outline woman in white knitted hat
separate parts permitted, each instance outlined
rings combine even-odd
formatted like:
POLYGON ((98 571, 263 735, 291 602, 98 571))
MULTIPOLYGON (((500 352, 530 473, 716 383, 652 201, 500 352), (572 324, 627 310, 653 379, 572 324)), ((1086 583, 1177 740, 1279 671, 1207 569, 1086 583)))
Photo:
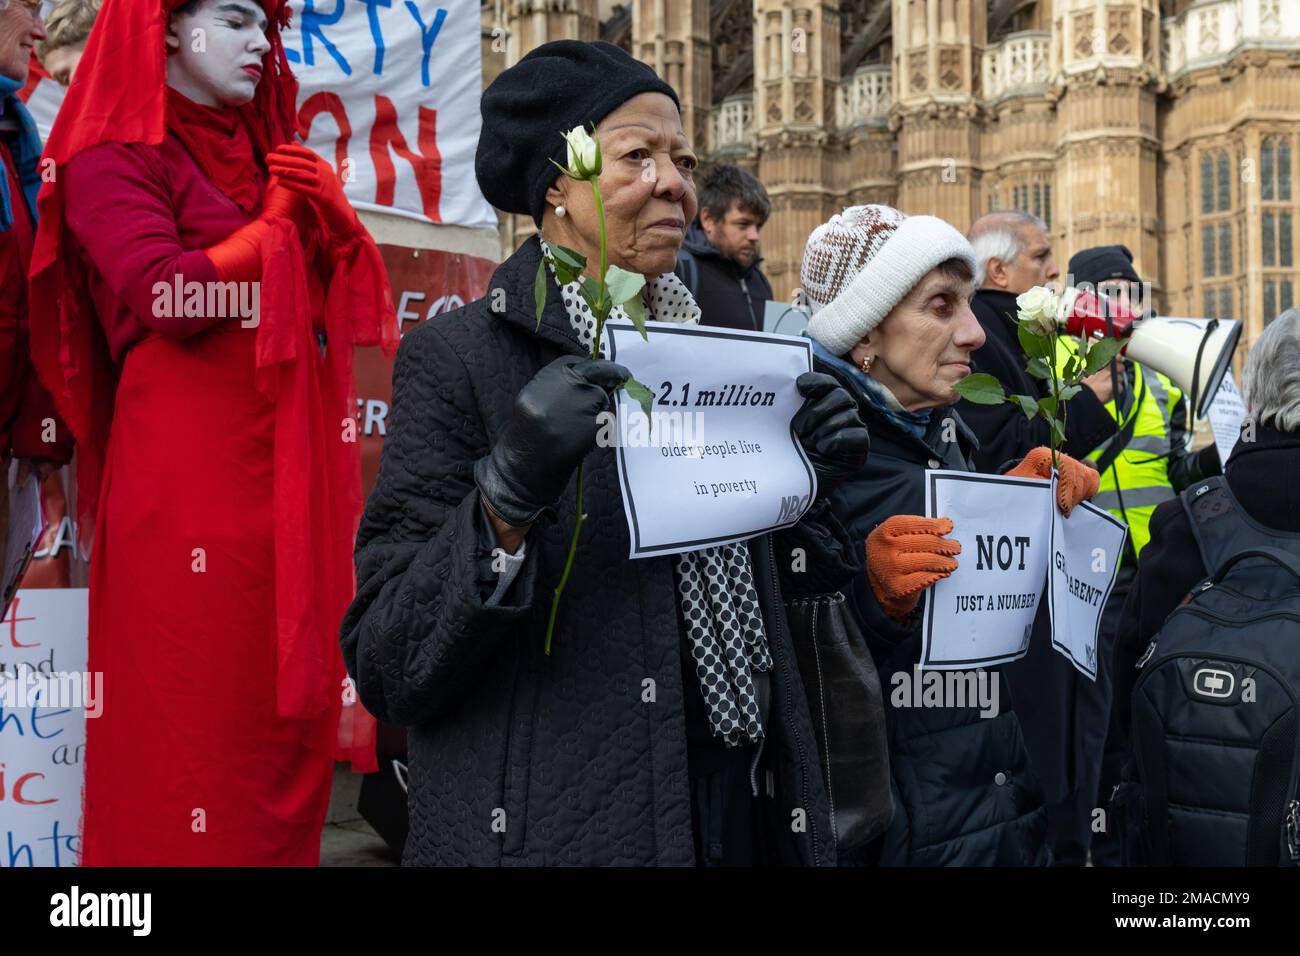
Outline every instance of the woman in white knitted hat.
MULTIPOLYGON (((910 679, 919 656, 922 598, 930 586, 956 569, 960 545, 945 536, 953 530, 949 518, 924 518, 924 473, 929 467, 968 471, 975 439, 953 409, 955 383, 970 373, 971 354, 986 338, 968 303, 974 291, 975 254, 965 237, 950 224, 933 216, 908 216, 888 206, 866 205, 847 208, 810 234, 802 264, 800 284, 813 312, 809 328, 818 370, 830 373, 855 397, 872 436, 872 454, 862 470, 833 493, 832 509, 853 536, 865 542, 869 566, 854 586, 853 604, 887 690, 898 672, 910 679)), ((1031 769, 1016 716, 1008 710, 987 720, 977 707, 899 708, 887 707, 892 784, 897 810, 888 831, 857 862, 885 865, 1041 865, 1047 862, 1045 813, 1040 789, 1031 769)))

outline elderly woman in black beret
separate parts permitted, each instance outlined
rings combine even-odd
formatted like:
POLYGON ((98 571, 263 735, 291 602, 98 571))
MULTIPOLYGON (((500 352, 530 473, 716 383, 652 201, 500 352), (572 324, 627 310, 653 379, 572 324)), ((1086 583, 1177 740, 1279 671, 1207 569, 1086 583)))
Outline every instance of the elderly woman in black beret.
MULTIPOLYGON (((496 79, 484 95, 475 173, 486 197, 504 211, 531 214, 541 230, 495 271, 486 297, 412 330, 402 342, 395 371, 393 414, 379 475, 356 542, 358 594, 342 625, 344 654, 365 705, 380 719, 410 727, 409 833, 404 862, 415 865, 622 865, 835 864, 836 854, 814 733, 783 608, 783 597, 834 590, 849 582, 862 559, 820 499, 801 523, 783 532, 678 556, 631 560, 613 448, 597 447, 598 418, 629 371, 607 360, 590 358, 594 322, 574 283, 563 289, 549 268, 539 325, 533 287, 546 243, 568 246, 597 261, 600 228, 591 189, 556 171, 567 155, 562 133, 580 125, 591 127, 604 155, 599 184, 606 209, 609 261, 645 277, 648 318, 694 323, 700 312, 673 270, 686 225, 695 217, 694 155, 682 130, 677 94, 649 68, 610 44, 557 41, 538 48, 496 79), (551 596, 562 572, 574 521, 574 473, 584 464, 584 530, 555 625, 553 654, 542 652, 551 596)), ((806 401, 791 425, 826 491, 865 462, 869 438, 847 394, 828 376, 808 372, 796 382, 806 401)))

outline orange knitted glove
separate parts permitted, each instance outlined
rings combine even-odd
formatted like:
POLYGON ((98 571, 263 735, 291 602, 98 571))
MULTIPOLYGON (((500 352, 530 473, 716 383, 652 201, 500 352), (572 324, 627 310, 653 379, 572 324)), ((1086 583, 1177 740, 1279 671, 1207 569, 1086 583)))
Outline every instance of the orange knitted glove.
MULTIPOLYGON (((1063 516, 1069 517, 1074 507, 1082 501, 1095 496, 1099 486, 1100 475, 1096 470, 1063 453, 1058 453, 1060 461, 1058 470, 1057 505, 1063 516)), ((1052 471, 1052 453, 1049 447, 1041 446, 1034 449, 1014 468, 1006 474, 1014 477, 1050 479, 1052 471)))
POLYGON ((950 575, 958 566, 954 556, 961 552, 961 543, 941 537, 953 531, 952 521, 947 518, 931 518, 909 515, 894 515, 884 521, 868 536, 866 544, 869 582, 880 605, 890 617, 902 620, 916 607, 922 591, 941 579, 950 575))

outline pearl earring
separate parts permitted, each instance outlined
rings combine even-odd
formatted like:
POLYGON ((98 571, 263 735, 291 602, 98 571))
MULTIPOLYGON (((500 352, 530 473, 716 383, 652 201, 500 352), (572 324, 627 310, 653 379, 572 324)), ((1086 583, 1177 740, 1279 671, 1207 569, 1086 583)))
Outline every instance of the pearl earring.
POLYGON ((566 213, 566 208, 562 205, 557 205, 555 208, 555 214, 557 218, 561 218, 565 217, 566 213))

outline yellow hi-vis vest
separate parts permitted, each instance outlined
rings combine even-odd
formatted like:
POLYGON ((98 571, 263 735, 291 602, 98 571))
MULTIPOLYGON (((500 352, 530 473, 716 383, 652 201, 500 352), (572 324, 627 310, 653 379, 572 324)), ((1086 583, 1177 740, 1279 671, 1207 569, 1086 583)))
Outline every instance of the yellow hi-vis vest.
MULTIPOLYGON (((1171 448, 1170 421, 1172 413, 1184 399, 1182 391, 1164 374, 1136 363, 1130 363, 1134 369, 1133 391, 1135 404, 1129 415, 1137 418, 1131 439, 1100 478, 1099 491, 1091 501, 1127 523, 1134 550, 1139 554, 1150 538, 1149 523, 1156 506, 1177 496, 1170 483, 1167 470, 1171 448)), ((1071 336, 1058 337, 1058 360, 1063 367, 1067 355, 1077 354, 1077 343, 1071 336)), ((1128 420, 1121 421, 1113 398, 1104 406, 1121 430, 1128 420)), ((1087 456, 1097 461, 1117 436, 1113 436, 1087 456)))

